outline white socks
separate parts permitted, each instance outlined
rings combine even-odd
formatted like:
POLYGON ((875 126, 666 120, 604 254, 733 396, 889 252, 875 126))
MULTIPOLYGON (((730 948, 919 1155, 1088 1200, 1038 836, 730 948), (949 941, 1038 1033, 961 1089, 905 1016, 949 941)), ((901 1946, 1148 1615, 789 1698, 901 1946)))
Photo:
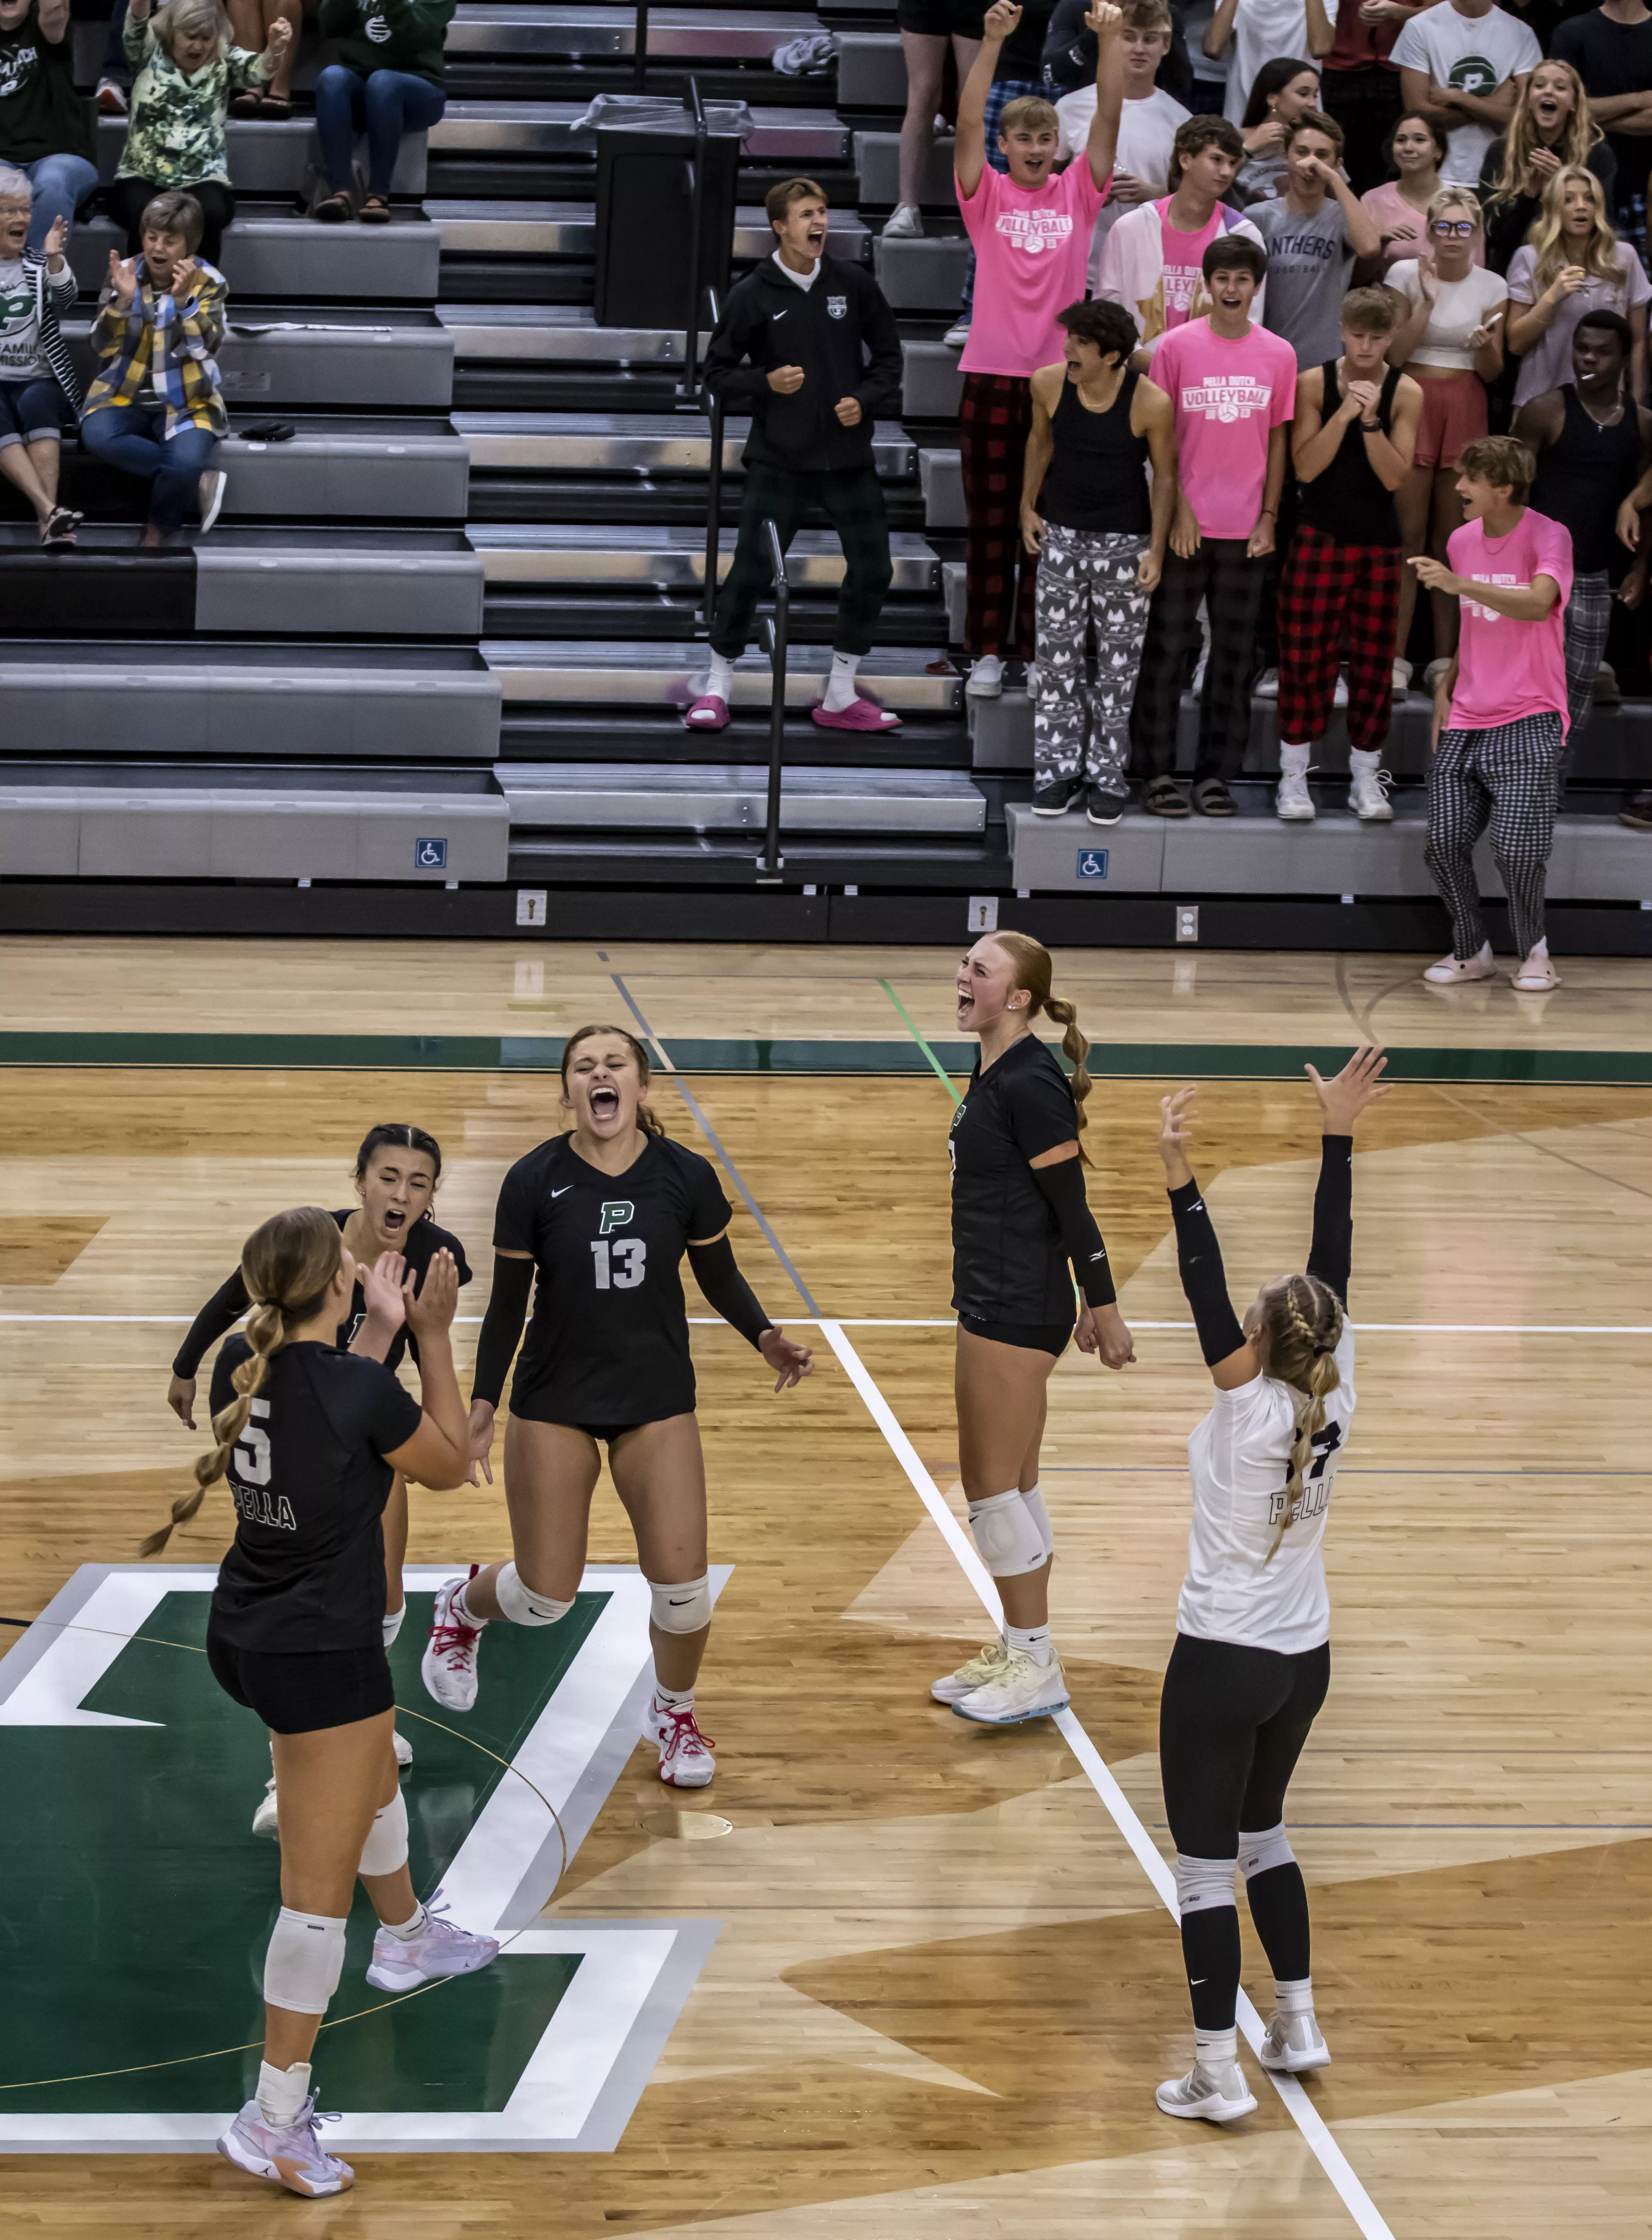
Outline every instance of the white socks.
POLYGON ((859 696, 856 680, 860 657, 835 650, 823 703, 824 711, 829 713, 842 712, 849 708, 859 696))
POLYGON ((382 1619, 382 1631, 383 1645, 387 1650, 392 1646, 398 1636, 405 1618, 407 1607, 404 1600, 401 1606, 393 1612, 387 1612, 382 1619))
POLYGON ((466 1598, 466 1589, 463 1588, 450 1599, 450 1614, 469 1627, 479 1630, 490 1622, 473 1613, 466 1598))
POLYGON ((417 1903, 414 1912, 404 1923, 396 1924, 381 1922, 380 1929, 402 1942, 412 1942, 423 1934, 428 1924, 427 1910, 422 1903, 417 1903))
POLYGON ((1377 777, 1382 763, 1381 750, 1364 750, 1350 748, 1349 756, 1350 775, 1355 777, 1364 776, 1374 779, 1377 777))
POLYGON ((272 2130, 286 2130, 295 2123, 310 2092, 311 2069, 310 2063, 296 2063, 283 2071, 264 2061, 261 2063, 256 2098, 261 2119, 272 2130))
POLYGON ((733 663, 714 650, 710 654, 710 664, 703 697, 719 697, 727 704, 731 704, 733 674, 733 663))
POLYGON ((695 1700, 695 1690, 693 1686, 680 1690, 669 1689, 656 1678, 654 1693, 655 1703, 657 1709, 681 1711, 692 1710, 695 1700))
POLYGON ((1282 777, 1295 777, 1306 781, 1312 743, 1291 744, 1281 741, 1280 754, 1282 777))
POLYGON ((1275 1977, 1275 1999, 1277 2011, 1283 2016, 1302 2015, 1313 2016, 1314 2005, 1311 1977, 1294 1981, 1284 1981, 1275 1977))
POLYGON ((1055 1655, 1049 1622, 1039 1626, 1024 1629, 1006 1625, 1003 1630, 1004 1642, 1010 1652, 1025 1654, 1042 1668, 1053 1664, 1055 1655))
POLYGON ((1211 2077, 1217 2077, 1237 2062, 1237 2031, 1236 2026, 1222 2031, 1212 2031, 1196 2028, 1196 2067, 1211 2077))

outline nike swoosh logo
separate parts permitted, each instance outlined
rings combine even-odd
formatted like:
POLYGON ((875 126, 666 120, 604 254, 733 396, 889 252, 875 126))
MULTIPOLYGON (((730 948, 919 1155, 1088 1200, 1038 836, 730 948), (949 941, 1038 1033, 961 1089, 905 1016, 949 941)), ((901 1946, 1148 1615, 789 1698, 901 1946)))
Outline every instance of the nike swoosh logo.
POLYGON ((554 1190, 550 1194, 553 1200, 565 1194, 575 1186, 569 1185, 558 1190, 554 1190))
POLYGON ((773 320, 776 323, 788 315, 786 311, 783 310, 772 314, 773 320))
POLYGON ((675 1608, 686 1606, 696 1598, 692 1597, 678 1599, 673 1598, 670 1602, 669 1606, 675 1608))

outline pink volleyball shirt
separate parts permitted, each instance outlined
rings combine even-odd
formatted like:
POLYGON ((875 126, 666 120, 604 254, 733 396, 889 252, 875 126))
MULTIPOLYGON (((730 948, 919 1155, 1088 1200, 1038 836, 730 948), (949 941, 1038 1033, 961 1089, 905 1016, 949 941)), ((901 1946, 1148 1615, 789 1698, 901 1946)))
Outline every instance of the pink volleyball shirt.
POLYGON ((1465 594, 1460 600, 1459 671, 1451 703, 1450 728, 1474 730, 1491 730, 1548 710, 1568 715, 1563 614, 1573 581, 1573 543, 1568 529, 1528 506, 1512 530, 1500 539, 1489 537, 1482 520, 1468 521, 1448 539, 1448 559, 1453 572, 1464 578, 1508 588, 1528 588, 1540 574, 1559 583, 1560 597, 1542 621, 1524 621, 1499 614, 1465 594))
POLYGON ((967 197, 954 177, 960 209, 977 257, 972 324, 960 363, 963 371, 1024 377, 1062 358, 1064 337, 1055 318, 1059 310, 1085 298, 1089 248, 1095 222, 1110 188, 1096 186, 1087 156, 1082 151, 1069 165, 1035 190, 1018 186, 1009 177, 985 165, 975 196, 967 197))
POLYGON ((1172 397, 1175 408, 1181 484, 1204 537, 1247 540, 1256 524, 1263 498, 1270 431, 1294 416, 1297 369, 1295 350, 1283 338, 1255 323, 1237 340, 1229 341, 1216 335, 1202 317, 1170 330, 1157 344, 1151 378, 1172 397))

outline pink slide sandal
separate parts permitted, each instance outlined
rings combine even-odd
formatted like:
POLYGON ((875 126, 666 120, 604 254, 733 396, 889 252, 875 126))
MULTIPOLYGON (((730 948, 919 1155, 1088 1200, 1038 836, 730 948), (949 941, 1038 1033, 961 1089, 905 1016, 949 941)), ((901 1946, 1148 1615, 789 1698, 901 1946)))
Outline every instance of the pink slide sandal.
POLYGON ((683 727, 697 730, 719 731, 727 727, 730 719, 729 703, 718 695, 704 695, 695 700, 683 715, 683 727))
POLYGON ((880 707, 873 701, 863 697, 856 699, 842 710, 828 711, 823 703, 816 703, 812 710, 812 719, 817 726, 865 733, 890 731, 900 727, 900 718, 892 712, 880 707))

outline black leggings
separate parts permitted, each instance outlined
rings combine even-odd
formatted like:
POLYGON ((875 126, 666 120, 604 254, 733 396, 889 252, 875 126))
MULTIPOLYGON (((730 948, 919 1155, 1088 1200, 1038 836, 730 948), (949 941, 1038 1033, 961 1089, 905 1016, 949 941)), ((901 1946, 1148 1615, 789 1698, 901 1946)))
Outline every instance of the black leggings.
MULTIPOLYGON (((203 224, 200 243, 194 253, 203 261, 216 267, 220 262, 223 232, 235 217, 236 201, 230 189, 221 183, 210 181, 196 183, 184 190, 201 205, 203 224)), ((141 222, 144 208, 163 189, 150 181, 123 177, 112 182, 107 190, 109 213, 126 230, 126 253, 129 257, 142 252, 141 222)))

